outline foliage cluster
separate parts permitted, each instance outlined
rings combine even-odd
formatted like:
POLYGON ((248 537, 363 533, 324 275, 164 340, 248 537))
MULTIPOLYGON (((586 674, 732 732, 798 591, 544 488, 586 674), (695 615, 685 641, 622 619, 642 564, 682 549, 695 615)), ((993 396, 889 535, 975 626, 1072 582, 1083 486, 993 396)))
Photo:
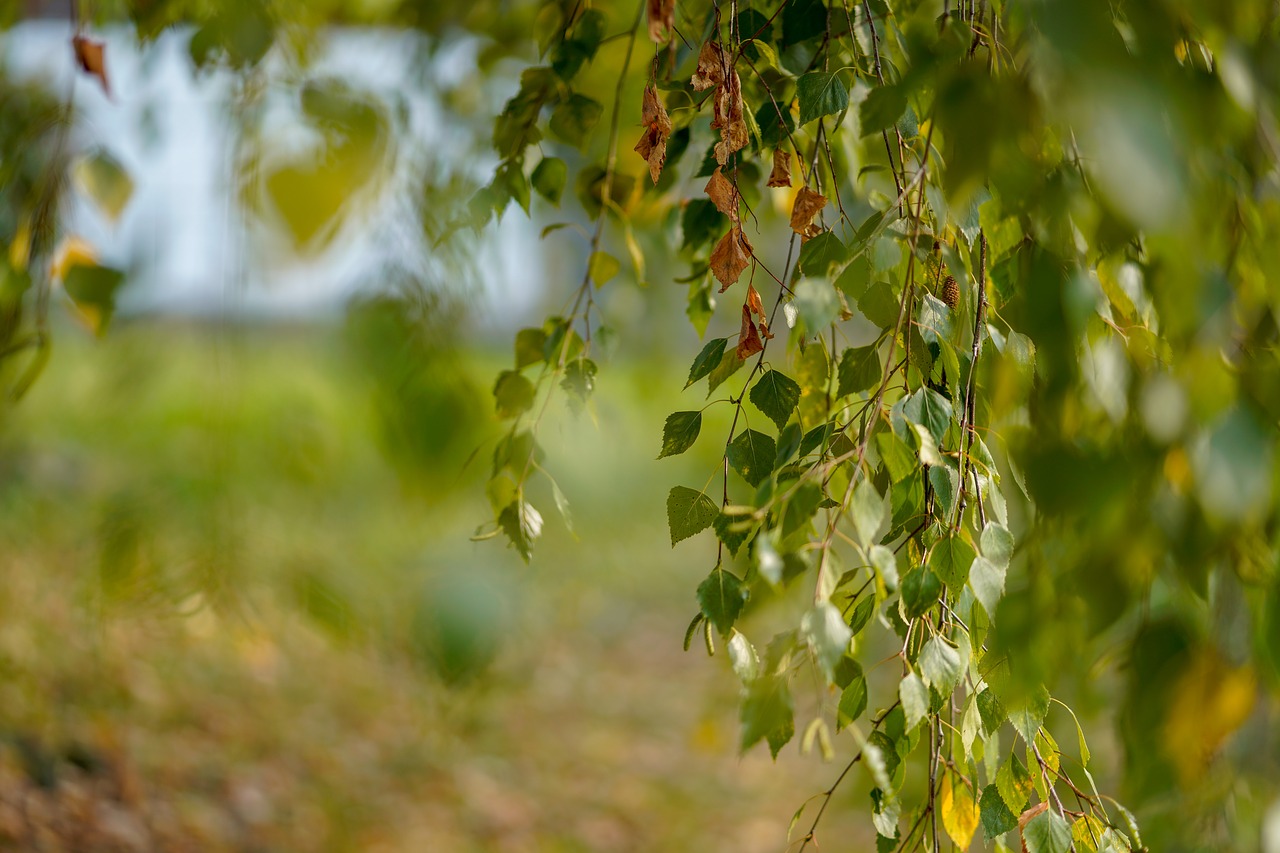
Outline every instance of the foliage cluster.
MULTIPOLYGON (((1102 653, 1122 658, 1119 717, 1127 800, 1157 818, 1146 839, 1169 850, 1229 844, 1233 832, 1257 832, 1275 789, 1267 760, 1236 761, 1240 783, 1228 786, 1218 757, 1231 740, 1266 744, 1280 671, 1276 425, 1280 417, 1280 255, 1278 20, 1274 3, 1149 0, 1102 3, 886 0, 644 0, 636 5, 553 0, 493 26, 500 54, 531 33, 538 53, 494 123, 495 174, 433 239, 443 245, 516 206, 578 204, 588 224, 548 228, 544 237, 584 236, 583 268, 561 311, 516 334, 513 360, 492 386, 497 416, 509 425, 494 449, 487 493, 494 517, 477 535, 504 538, 529 560, 545 525, 528 492, 544 478, 561 514, 569 503, 547 469, 538 431, 555 396, 588 408, 606 335, 597 294, 631 276, 644 285, 679 246, 690 322, 707 340, 692 358, 685 389, 706 386, 707 404, 671 414, 655 441, 660 458, 681 455, 699 442, 709 406, 732 412, 717 464, 702 483, 674 485, 666 505, 671 543, 714 538, 714 556, 684 642, 725 649, 741 681, 741 748, 765 742, 774 754, 793 739, 834 756, 834 733, 851 732, 854 753, 798 838, 807 847, 840 782, 860 762, 874 782, 870 812, 883 850, 940 849, 944 835, 964 849, 981 834, 1002 850, 1144 850, 1144 837, 1130 811, 1094 784, 1086 733, 1056 694, 1088 696, 1102 653), (814 676, 823 695, 809 721, 797 718, 796 682, 814 676), (753 639, 739 628, 748 609, 771 615, 777 631, 753 639), (1196 831, 1170 810, 1194 802, 1196 831), (866 652, 888 641, 896 651, 877 663, 866 652)), ((308 14, 285 4, 146 4, 124 4, 144 38, 170 22, 193 21, 192 59, 255 68, 291 26, 359 15, 333 3, 308 14)), ((302 100, 333 154, 324 161, 362 185, 388 120, 327 89, 302 100)), ((29 190, 13 204, 9 281, 49 259, 53 190, 29 190)), ((91 263, 54 266, 80 310, 104 321, 117 280, 91 263)), ((45 304, 48 286, 10 288, 9 305, 45 304)), ((305 198, 314 176, 295 173, 275 198, 305 198)), ((110 164, 84 179, 110 208, 110 164)), ((101 57, 80 40, 77 58, 107 86, 101 57)), ((55 159, 14 186, 29 188, 64 169, 55 159)), ((487 3, 458 18, 484 32, 487 3)), ((26 347, 47 346, 40 326, 26 347)))

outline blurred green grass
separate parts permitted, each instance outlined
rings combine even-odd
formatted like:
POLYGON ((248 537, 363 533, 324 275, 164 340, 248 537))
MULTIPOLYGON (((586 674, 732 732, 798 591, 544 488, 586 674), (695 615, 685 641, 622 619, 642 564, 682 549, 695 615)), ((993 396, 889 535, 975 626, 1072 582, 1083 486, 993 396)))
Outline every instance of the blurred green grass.
MULTIPOLYGON (((551 469, 573 506, 576 535, 561 522, 544 488, 531 494, 547 519, 544 538, 528 568, 498 540, 471 543, 469 536, 489 515, 482 488, 488 456, 501 428, 489 414, 488 381, 509 358, 504 352, 435 352, 407 373, 390 370, 405 353, 369 357, 368 340, 340 326, 232 326, 171 322, 123 324, 100 342, 66 329, 46 373, 25 402, 4 413, 0 526, 6 579, 0 598, 0 841, 18 849, 438 850, 782 850, 792 812, 839 771, 789 746, 775 766, 763 749, 736 757, 737 687, 724 659, 680 648, 697 584, 715 562, 713 543, 696 541, 670 549, 663 513, 664 494, 674 482, 700 487, 714 474, 728 406, 713 406, 697 453, 656 463, 662 420, 673 409, 701 407, 701 391, 679 392, 686 366, 634 360, 604 366, 593 407, 581 417, 552 406, 540 432, 551 469), (450 394, 432 397, 435 379, 446 380, 450 394), (395 414, 401 397, 418 410, 395 414)), ((870 841, 869 832, 834 809, 823 822, 830 838, 870 841)), ((865 787, 853 786, 840 797, 865 799, 865 787)))

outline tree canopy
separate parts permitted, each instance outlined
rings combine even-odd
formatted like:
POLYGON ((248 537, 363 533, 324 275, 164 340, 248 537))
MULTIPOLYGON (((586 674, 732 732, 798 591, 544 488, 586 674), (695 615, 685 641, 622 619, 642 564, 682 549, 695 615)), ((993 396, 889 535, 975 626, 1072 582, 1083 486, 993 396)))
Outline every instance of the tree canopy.
MULTIPOLYGON (((493 382, 495 417, 504 425, 486 457, 491 514, 476 536, 504 540, 535 566, 539 535, 569 505, 539 444, 551 405, 589 411, 595 386, 610 380, 602 355, 619 334, 645 335, 601 299, 622 287, 664 307, 663 327, 690 323, 698 339, 682 356, 685 408, 653 427, 653 446, 618 450, 664 458, 715 447, 716 464, 698 481, 672 482, 665 509, 672 545, 705 561, 691 585, 687 646, 727 655, 741 683, 741 749, 798 745, 837 758, 845 771, 792 822, 803 849, 822 837, 820 821, 846 773, 866 772, 880 851, 960 847, 1064 851, 1244 849, 1260 837, 1278 787, 1274 732, 1280 710, 1280 19, 1275 2, 1124 0, 566 0, 539 3, 92 3, 75 56, 99 85, 110 87, 94 24, 130 20, 143 41, 174 25, 190 27, 193 62, 236 69, 247 81, 325 24, 390 23, 421 28, 428 52, 453 37, 478 39, 480 74, 520 67, 492 124, 493 177, 467 190, 465 203, 425 211, 422 245, 439 252, 513 215, 554 218, 545 241, 574 241, 578 267, 548 318, 529 318, 493 382), (1078 721, 1075 709, 1117 696, 1113 733, 1078 721), (750 610, 764 615, 750 636, 739 620, 750 610)), ((3 232, 8 246, 2 339, 11 394, 21 395, 48 344, 42 317, 55 278, 82 311, 109 316, 121 272, 55 256, 57 207, 66 157, 55 125, 30 117, 59 112, 47 95, 10 89, 5 121, 3 232)), ((302 108, 325 140, 318 172, 278 173, 273 191, 300 246, 324 231, 331 191, 335 209, 375 174, 383 140, 398 131, 384 108, 332 83, 299 87, 302 108)), ((89 163, 96 199, 111 204, 111 164, 89 163)), ((654 332, 653 339, 682 347, 695 336, 654 332)))

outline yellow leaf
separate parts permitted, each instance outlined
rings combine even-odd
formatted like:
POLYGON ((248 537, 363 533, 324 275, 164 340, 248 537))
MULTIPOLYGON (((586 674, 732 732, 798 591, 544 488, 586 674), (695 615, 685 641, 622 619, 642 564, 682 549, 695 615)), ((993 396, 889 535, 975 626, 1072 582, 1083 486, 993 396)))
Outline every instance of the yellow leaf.
POLYGON ((939 804, 940 811, 944 827, 951 840, 961 849, 968 849, 979 824, 980 814, 978 806, 969 787, 962 781, 954 782, 950 773, 944 775, 939 804))
POLYGON ((30 255, 30 241, 31 237, 29 220, 24 218, 19 224, 9 249, 9 263, 12 268, 19 271, 25 271, 30 255))
POLYGON ((1207 649, 1198 653, 1176 684, 1168 710, 1163 731, 1165 751, 1184 785, 1194 782, 1203 774, 1213 756, 1230 734, 1248 719, 1255 703, 1257 687, 1255 674, 1250 667, 1232 668, 1215 650, 1207 649))
POLYGON ((1106 828, 1099 819, 1091 815, 1083 815, 1074 821, 1071 828, 1073 841, 1079 853, 1095 853, 1098 849, 1098 844, 1106 828))
POLYGON ((53 279, 64 280, 69 270, 75 266, 95 266, 97 262, 97 254, 93 247, 83 239, 76 237, 65 237, 55 252, 50 274, 53 279))
POLYGON ((134 189, 134 182, 128 173, 118 161, 105 151, 98 151, 78 159, 73 169, 73 176, 81 192, 91 199, 111 222, 117 222, 132 196, 134 189))
POLYGON ((589 275, 596 288, 600 288, 620 272, 620 263, 614 256, 602 251, 594 251, 590 257, 588 265, 589 275))

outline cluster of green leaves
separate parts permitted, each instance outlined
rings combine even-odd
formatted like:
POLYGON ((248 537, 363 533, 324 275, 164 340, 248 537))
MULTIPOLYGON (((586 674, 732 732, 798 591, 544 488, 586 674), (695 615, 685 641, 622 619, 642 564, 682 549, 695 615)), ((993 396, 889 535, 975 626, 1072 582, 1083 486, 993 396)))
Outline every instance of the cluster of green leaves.
MULTIPOLYGON (((1213 755, 1265 698, 1257 683, 1280 680, 1280 577, 1276 569, 1276 425, 1280 422, 1277 257, 1266 249, 1280 231, 1275 144, 1277 22, 1263 4, 1135 1, 1108 5, 785 1, 678 4, 673 42, 659 47, 650 70, 673 116, 672 148, 652 201, 681 205, 671 236, 690 263, 688 315, 701 335, 714 323, 713 274, 730 296, 745 289, 741 337, 712 336, 693 360, 685 387, 706 381, 707 396, 734 409, 716 487, 674 486, 666 502, 672 544, 713 535, 718 558, 701 585, 686 647, 700 631, 710 652, 718 634, 742 683, 742 749, 764 740, 775 755, 797 732, 796 670, 810 664, 824 684, 801 744, 831 746, 830 727, 850 731, 873 782, 873 817, 883 850, 937 847, 939 823, 954 843, 967 848, 980 824, 998 849, 1122 851, 1144 846, 1131 813, 1094 787, 1082 728, 1077 756, 1063 755, 1051 732, 1049 686, 1088 696, 1094 642, 1123 643, 1135 661, 1121 716, 1127 788, 1141 803, 1169 779, 1190 792, 1214 774, 1213 755), (752 279, 777 282, 772 341, 754 288, 716 260, 724 229, 751 218, 757 229, 746 246, 752 279), (724 80, 740 74, 748 145, 718 158, 724 123, 698 120, 735 89, 725 82, 707 97, 707 68, 724 80), (810 603, 759 651, 751 639, 800 588, 810 603), (885 693, 864 653, 891 638, 901 675, 885 693), (763 186, 773 164, 800 162, 801 195, 763 186), (712 177, 705 196, 675 173, 685 148, 703 146, 693 177, 712 177), (790 232, 771 224, 769 199, 793 205, 790 232), (762 248, 770 238, 786 246, 787 267, 773 271, 762 248), (1236 627, 1224 633, 1211 615, 1225 607, 1236 627)), ((663 427, 659 458, 687 453, 702 438, 705 408, 674 412, 663 427)), ((496 387, 499 410, 511 415, 535 398, 527 381, 511 406, 516 371, 496 387)), ((1255 811, 1273 788, 1257 780, 1237 797, 1255 811)), ((499 140, 518 115, 538 124, 516 97, 499 123, 499 140)))

